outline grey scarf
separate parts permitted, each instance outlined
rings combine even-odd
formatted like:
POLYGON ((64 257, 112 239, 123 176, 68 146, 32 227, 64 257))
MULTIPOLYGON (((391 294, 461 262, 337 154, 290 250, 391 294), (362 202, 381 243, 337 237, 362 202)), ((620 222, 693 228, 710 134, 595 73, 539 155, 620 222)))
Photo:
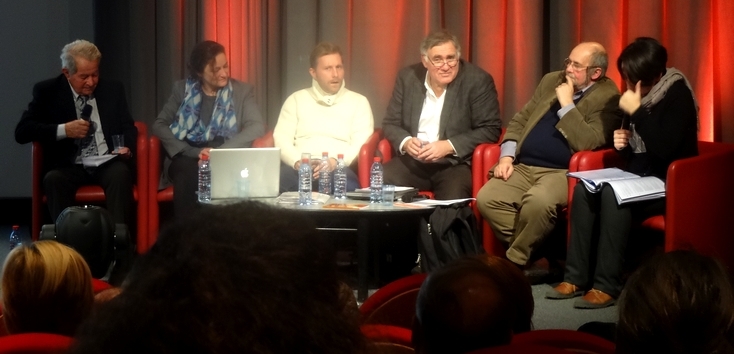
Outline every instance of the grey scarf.
MULTIPOLYGON (((642 108, 646 109, 648 112, 663 99, 672 85, 679 80, 683 80, 691 92, 697 112, 697 128, 700 129, 700 124, 698 116, 699 107, 696 100, 694 92, 689 82, 682 72, 674 68, 667 68, 665 75, 662 76, 659 82, 654 85, 651 90, 646 96, 642 98, 640 103, 642 108)), ((629 144, 635 153, 642 153, 646 152, 645 144, 635 129, 634 124, 630 124, 630 128, 632 135, 629 144)))

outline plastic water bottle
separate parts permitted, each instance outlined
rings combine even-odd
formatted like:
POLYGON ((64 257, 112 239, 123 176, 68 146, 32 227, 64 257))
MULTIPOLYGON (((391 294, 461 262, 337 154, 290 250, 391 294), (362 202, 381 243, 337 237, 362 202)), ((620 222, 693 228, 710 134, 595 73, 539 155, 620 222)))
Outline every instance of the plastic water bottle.
POLYGON ((345 164, 343 154, 338 154, 337 166, 333 175, 334 179, 334 199, 346 199, 347 180, 347 176, 346 169, 348 168, 345 164))
POLYGON ((211 172, 209 162, 209 156, 205 154, 202 158, 201 164, 199 165, 198 180, 198 201, 201 203, 207 203, 211 202, 211 172))
POLYGON ((298 170, 299 188, 299 205, 307 205, 312 203, 312 172, 310 164, 310 154, 306 153, 302 153, 301 163, 298 170))
POLYGON ((20 245, 21 245, 21 239, 18 229, 19 231, 19 225, 12 225, 12 230, 9 237, 9 249, 12 250, 16 247, 20 245))
POLYGON ((383 175, 383 168, 380 161, 380 157, 374 157, 373 163, 371 168, 370 179, 370 203, 382 203, 382 197, 383 175))
POLYGON ((319 193, 330 195, 332 194, 331 172, 329 169, 329 161, 328 152, 322 152, 321 167, 319 171, 319 193))

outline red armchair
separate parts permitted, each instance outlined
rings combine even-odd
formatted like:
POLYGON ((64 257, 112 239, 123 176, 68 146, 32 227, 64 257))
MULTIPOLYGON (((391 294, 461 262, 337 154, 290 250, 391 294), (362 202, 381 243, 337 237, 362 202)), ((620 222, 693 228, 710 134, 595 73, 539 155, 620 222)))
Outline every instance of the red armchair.
POLYGON ((421 286, 427 276, 426 272, 407 276, 396 280, 378 289, 373 295, 369 296, 359 308, 363 325, 370 324, 379 324, 400 327, 408 329, 412 328, 412 324, 415 313, 416 300, 421 286))
POLYGON ((0 337, 0 354, 36 353, 38 354, 49 353, 63 353, 67 352, 73 342, 73 338, 61 335, 48 333, 21 333, 0 337))
MULTIPOLYGON (((475 149, 472 161, 472 178, 473 196, 476 197, 479 191, 488 181, 488 172, 498 161, 501 153, 499 144, 482 144, 475 149)), ((505 246, 494 236, 490 227, 486 221, 482 219, 478 209, 475 204, 474 209, 477 220, 481 220, 480 224, 480 228, 483 238, 483 245, 487 253, 493 255, 503 257, 505 256, 505 246)), ((579 166, 590 165, 582 169, 586 170, 603 167, 591 167, 587 153, 593 153, 590 151, 582 151, 573 155, 570 161, 570 171, 575 171, 579 170, 579 166)), ((574 178, 568 178, 569 188, 569 205, 572 198, 573 190, 577 180, 574 178)), ((568 208, 566 208, 560 211, 558 218, 560 223, 567 219, 568 208)), ((619 165, 609 161, 609 166, 617 166, 619 165)), ((606 156, 606 160, 611 159, 606 156)))
MULTIPOLYGON (((358 163, 359 167, 358 175, 361 188, 369 187, 370 173, 370 169, 373 159, 377 152, 382 156, 382 163, 384 164, 391 160, 393 149, 389 141, 383 138, 381 129, 377 129, 360 150, 358 163)), ((432 191, 420 191, 420 194, 426 195, 430 198, 434 198, 432 191)), ((474 206, 475 214, 479 216, 478 210, 474 206)), ((490 144, 482 144, 476 148, 478 149, 484 145, 492 145, 490 144)), ((502 134, 499 139, 501 140, 504 133, 504 129, 503 127, 502 134)), ((475 178, 472 176, 473 184, 475 183, 475 178)), ((474 177, 474 168, 472 168, 472 174, 474 177)), ((473 154, 477 155, 477 149, 473 154)), ((474 191, 474 195, 476 196, 476 191, 474 191)))
MULTIPOLYGON (((160 220, 160 213, 159 202, 172 202, 174 190, 172 185, 158 191, 162 164, 160 140, 155 136, 149 137, 149 151, 150 157, 148 161, 147 171, 148 203, 147 207, 148 215, 148 220, 145 240, 138 239, 138 247, 139 253, 143 253, 149 249, 155 242, 158 236, 160 220)), ((273 131, 268 131, 267 133, 253 142, 253 147, 274 147, 273 131)))
MULTIPOLYGON (((138 131, 137 140, 137 149, 134 153, 136 160, 136 184, 133 190, 134 198, 137 203, 137 242, 138 252, 141 252, 141 240, 147 239, 147 227, 148 213, 147 204, 148 158, 147 125, 142 122, 134 122, 138 131)), ((44 217, 43 207, 46 202, 46 198, 42 190, 43 168, 42 163, 43 159, 41 143, 33 142, 32 147, 32 215, 31 236, 34 241, 38 239, 44 217)), ((79 188, 76 193, 76 201, 81 204, 88 204, 103 203, 105 199, 104 191, 100 186, 90 185, 79 188)))
MULTIPOLYGON (((498 162, 500 155, 500 144, 495 144, 486 143, 478 145, 473 154, 472 163, 472 194, 475 199, 479 191, 488 182, 488 171, 498 162)), ((479 230, 482 234, 484 250, 489 254, 505 258, 505 248, 499 240, 495 238, 491 229, 487 222, 483 219, 475 202, 472 206, 479 225, 479 230)))
MULTIPOLYGON (((664 232, 664 252, 680 249, 694 249, 700 253, 720 259, 729 267, 734 267, 734 260, 731 255, 734 250, 734 240, 731 236, 730 225, 726 222, 734 213, 734 189, 729 186, 734 178, 734 144, 708 142, 698 141, 699 156, 679 160, 672 163, 668 169, 666 189, 666 214, 652 217, 642 222, 642 227, 664 232)), ((569 171, 589 170, 623 165, 616 153, 611 149, 606 150, 581 152, 575 155, 569 171)), ((569 182, 569 194, 571 194, 577 180, 572 177, 569 182)))
POLYGON ((362 325, 360 329, 363 335, 376 347, 375 352, 379 353, 396 354, 409 354, 415 352, 412 346, 412 330, 407 328, 378 324, 362 325))

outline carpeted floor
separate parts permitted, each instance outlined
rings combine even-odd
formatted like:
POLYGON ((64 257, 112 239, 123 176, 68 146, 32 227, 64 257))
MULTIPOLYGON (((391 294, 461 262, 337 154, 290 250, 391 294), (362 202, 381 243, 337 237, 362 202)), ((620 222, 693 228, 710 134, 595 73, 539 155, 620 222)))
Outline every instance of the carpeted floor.
MULTIPOLYGON (((532 291, 535 304, 535 308, 532 322, 534 329, 567 329, 576 330, 582 325, 589 322, 617 322, 617 307, 613 306, 601 309, 586 310, 573 308, 574 299, 558 300, 545 299, 544 295, 551 285, 547 284, 532 285, 532 291)), ((378 289, 370 289, 368 294, 371 295, 378 289)))

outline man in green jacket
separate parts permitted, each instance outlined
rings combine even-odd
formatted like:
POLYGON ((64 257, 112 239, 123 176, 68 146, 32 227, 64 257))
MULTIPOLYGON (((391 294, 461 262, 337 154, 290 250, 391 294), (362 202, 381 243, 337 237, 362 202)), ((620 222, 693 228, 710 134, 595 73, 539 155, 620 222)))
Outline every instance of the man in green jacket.
POLYGON ((477 204, 482 215, 488 222, 497 238, 508 246, 506 257, 521 268, 531 263, 533 252, 556 225, 558 211, 568 204, 567 172, 571 156, 578 151, 594 149, 606 145, 611 139, 613 130, 619 128, 622 119, 618 109, 619 92, 614 82, 605 75, 608 63, 607 53, 601 43, 585 42, 575 47, 565 61, 565 69, 545 75, 536 89, 531 100, 513 117, 508 126, 501 145, 501 156, 497 165, 489 171, 490 179, 477 194, 477 204))

